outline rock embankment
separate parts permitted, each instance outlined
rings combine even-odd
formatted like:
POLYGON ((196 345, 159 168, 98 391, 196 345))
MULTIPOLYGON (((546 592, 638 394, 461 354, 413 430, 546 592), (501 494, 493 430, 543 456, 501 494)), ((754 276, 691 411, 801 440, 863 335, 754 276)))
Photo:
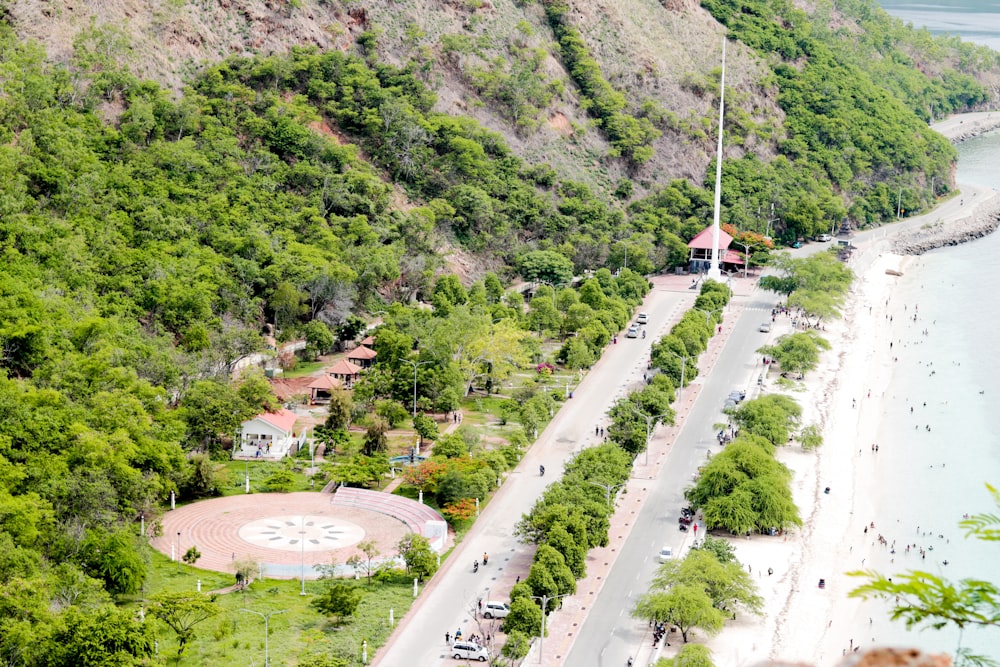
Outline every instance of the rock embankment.
POLYGON ((920 227, 900 233, 893 243, 893 252, 905 255, 918 255, 936 248, 956 245, 986 236, 995 231, 1000 224, 1000 197, 992 196, 978 206, 970 209, 969 215, 963 218, 929 223, 920 227))

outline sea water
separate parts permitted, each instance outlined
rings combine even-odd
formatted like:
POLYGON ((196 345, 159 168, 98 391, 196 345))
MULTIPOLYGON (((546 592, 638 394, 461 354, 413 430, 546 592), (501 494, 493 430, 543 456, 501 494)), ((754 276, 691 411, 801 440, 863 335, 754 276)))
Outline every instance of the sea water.
MULTIPOLYGON (((964 515, 997 511, 985 484, 1000 487, 1000 439, 996 423, 1000 417, 1000 354, 997 349, 1000 323, 995 297, 999 281, 1000 233, 960 246, 938 249, 912 260, 893 288, 886 312, 892 316, 892 347, 877 352, 892 360, 892 372, 882 398, 883 413, 875 443, 857 443, 863 452, 860 465, 875 465, 879 482, 873 501, 879 515, 875 532, 889 540, 886 547, 877 547, 868 565, 887 575, 917 568, 955 580, 980 577, 1000 585, 1000 545, 968 538, 958 525, 964 515), (880 452, 872 456, 869 445, 878 443, 880 452)), ((960 144, 958 181, 1000 188, 1000 176, 992 165, 1000 152, 1000 134, 995 133, 960 144)), ((901 621, 890 623, 883 616, 871 624, 877 645, 914 646, 937 652, 954 652, 960 638, 957 629, 908 631, 901 621)), ((960 645, 1000 660, 1000 629, 966 629, 960 645)))
MULTIPOLYGON (((997 511, 985 484, 1000 487, 1000 372, 1000 317, 995 296, 1000 279, 1000 233, 959 246, 935 250, 912 261, 894 289, 889 308, 893 315, 894 346, 883 353, 895 359, 892 376, 885 390, 884 413, 877 436, 880 451, 876 456, 880 482, 875 503, 883 522, 876 530, 897 543, 894 555, 889 548, 876 556, 875 565, 886 574, 919 568, 954 580, 971 577, 986 579, 1000 585, 1000 545, 968 538, 958 524, 964 515, 997 511), (915 548, 906 553, 907 543, 925 548, 923 559, 915 548)), ((1000 50, 1000 3, 980 0, 942 0, 920 3, 903 0, 881 0, 880 5, 890 14, 936 34, 947 33, 1000 50)), ((956 629, 907 631, 902 621, 891 623, 882 618, 872 622, 877 644, 917 646, 932 651, 953 652, 958 644, 1000 661, 1000 630, 970 628, 960 635, 956 629)), ((1000 188, 1000 133, 995 132, 959 144, 957 182, 1000 188)))

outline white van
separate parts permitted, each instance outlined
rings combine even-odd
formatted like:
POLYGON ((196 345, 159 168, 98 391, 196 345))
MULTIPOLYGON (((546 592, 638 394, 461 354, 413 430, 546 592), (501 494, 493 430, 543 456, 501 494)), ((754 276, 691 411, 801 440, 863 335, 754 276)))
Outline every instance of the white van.
POLYGON ((648 314, 644 312, 640 312, 637 317, 638 324, 644 325, 648 323, 648 314))
POLYGON ((488 619, 495 618, 505 618, 510 613, 510 608, 507 603, 498 601, 488 601, 484 603, 482 611, 483 616, 488 619))
POLYGON ((482 662, 489 660, 490 654, 488 649, 473 642, 460 641, 454 643, 451 648, 450 654, 455 660, 464 659, 473 659, 482 662))

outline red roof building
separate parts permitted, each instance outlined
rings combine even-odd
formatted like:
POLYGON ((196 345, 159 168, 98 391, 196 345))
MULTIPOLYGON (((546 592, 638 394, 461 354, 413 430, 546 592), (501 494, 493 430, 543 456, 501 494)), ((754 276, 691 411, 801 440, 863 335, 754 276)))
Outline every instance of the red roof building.
POLYGON ((355 381, 360 377, 361 367, 345 359, 341 359, 332 366, 326 369, 327 375, 342 382, 344 387, 350 388, 355 381))
MULTIPOLYGON (((708 270, 711 263, 713 243, 712 236, 712 226, 708 226, 694 237, 687 245, 691 251, 689 259, 689 270, 693 273, 701 273, 708 270)), ((743 266, 744 262, 742 257, 738 252, 728 249, 734 238, 720 228, 719 233, 719 256, 720 268, 724 271, 731 271, 743 266)))
POLYGON ((324 374, 315 378, 309 386, 312 404, 329 402, 333 391, 341 387, 342 385, 341 381, 327 374, 324 374))
POLYGON ((367 347, 361 346, 349 352, 347 356, 348 361, 362 368, 368 368, 374 364, 374 360, 378 353, 367 347))

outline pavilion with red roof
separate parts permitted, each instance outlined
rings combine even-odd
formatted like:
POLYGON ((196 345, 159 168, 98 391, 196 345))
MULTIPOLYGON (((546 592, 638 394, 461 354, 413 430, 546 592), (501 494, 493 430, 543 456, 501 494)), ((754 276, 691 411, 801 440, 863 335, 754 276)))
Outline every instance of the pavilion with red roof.
POLYGON ((331 377, 341 382, 345 388, 349 388, 360 378, 361 367, 345 359, 341 359, 331 366, 326 369, 326 374, 331 377))
POLYGON ((363 369, 368 368, 374 364, 374 360, 378 353, 371 348, 364 346, 360 346, 347 353, 347 360, 363 369))
POLYGON ((333 391, 340 388, 342 385, 341 381, 325 373, 316 377, 309 385, 311 404, 326 403, 330 401, 333 391))
MULTIPOLYGON (((692 273, 701 273, 707 271, 711 264, 712 248, 713 244, 712 237, 712 226, 710 225, 696 235, 688 244, 690 250, 689 269, 692 273)), ((728 249, 733 240, 731 235, 720 229, 719 234, 719 258, 720 268, 723 272, 736 270, 742 267, 744 263, 743 257, 737 251, 728 249)))

